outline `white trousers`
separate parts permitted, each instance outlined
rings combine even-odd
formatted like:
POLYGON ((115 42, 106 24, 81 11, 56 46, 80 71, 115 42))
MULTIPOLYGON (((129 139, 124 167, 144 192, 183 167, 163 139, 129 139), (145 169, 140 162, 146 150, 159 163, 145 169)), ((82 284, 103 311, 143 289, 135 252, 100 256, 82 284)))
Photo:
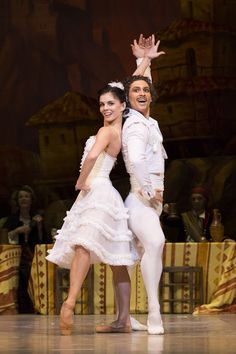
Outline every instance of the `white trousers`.
POLYGON ((158 299, 158 288, 162 270, 162 256, 165 239, 160 223, 159 217, 162 209, 161 205, 157 210, 147 204, 144 204, 140 198, 134 193, 130 193, 126 199, 125 205, 129 210, 129 217, 128 222, 130 230, 134 233, 141 243, 144 251, 141 261, 141 270, 148 298, 148 309, 149 313, 160 313, 160 307, 158 299))

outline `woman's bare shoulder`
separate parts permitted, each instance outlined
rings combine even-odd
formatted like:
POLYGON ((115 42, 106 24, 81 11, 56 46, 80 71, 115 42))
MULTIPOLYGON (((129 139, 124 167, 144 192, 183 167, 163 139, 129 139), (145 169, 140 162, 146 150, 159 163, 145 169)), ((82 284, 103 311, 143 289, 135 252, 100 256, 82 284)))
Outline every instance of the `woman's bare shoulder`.
POLYGON ((103 126, 105 127, 101 127, 98 132, 97 135, 104 135, 108 137, 110 136, 112 138, 119 137, 119 134, 115 128, 111 126, 103 126))

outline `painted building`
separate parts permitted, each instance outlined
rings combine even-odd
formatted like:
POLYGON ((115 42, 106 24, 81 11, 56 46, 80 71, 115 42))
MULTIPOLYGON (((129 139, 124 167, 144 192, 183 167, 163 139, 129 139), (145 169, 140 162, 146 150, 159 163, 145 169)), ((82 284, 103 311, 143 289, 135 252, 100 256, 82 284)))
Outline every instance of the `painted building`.
POLYGON ((175 157, 188 156, 206 156, 212 153, 224 153, 229 141, 233 140, 236 132, 236 30, 233 26, 233 19, 232 15, 236 10, 236 1, 205 0, 199 1, 191 1, 181 0, 181 18, 172 23, 165 31, 158 33, 157 37, 161 40, 161 49, 167 53, 153 63, 153 72, 154 82, 157 82, 158 101, 153 110, 153 115, 158 119, 164 136, 166 140, 178 146, 179 151, 175 157))
POLYGON ((81 94, 72 92, 67 92, 64 96, 59 98, 45 106, 37 113, 28 120, 27 125, 37 127, 39 135, 39 144, 41 164, 41 179, 48 184, 58 184, 69 183, 79 174, 79 166, 84 146, 85 141, 97 128, 101 122, 99 118, 99 114, 96 101, 81 94))

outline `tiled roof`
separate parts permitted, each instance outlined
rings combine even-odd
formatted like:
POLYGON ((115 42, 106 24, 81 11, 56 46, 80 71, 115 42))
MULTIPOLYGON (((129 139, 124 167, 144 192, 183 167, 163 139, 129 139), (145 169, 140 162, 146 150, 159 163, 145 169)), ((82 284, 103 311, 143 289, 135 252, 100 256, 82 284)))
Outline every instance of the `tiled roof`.
POLYGON ((42 108, 27 121, 27 125, 33 126, 35 125, 56 124, 54 123, 60 124, 79 121, 84 120, 90 121, 99 119, 98 118, 99 113, 98 109, 98 105, 95 99, 86 97, 86 96, 78 93, 72 92, 67 92, 65 95, 59 98, 42 108))
POLYGON ((207 22, 191 19, 180 19, 182 20, 177 20, 172 23, 167 29, 161 32, 157 33, 157 38, 161 40, 162 41, 171 41, 182 38, 194 33, 204 32, 210 34, 219 32, 230 33, 234 35, 236 35, 236 28, 233 28, 229 26, 207 22))
POLYGON ((190 95, 194 93, 210 91, 217 90, 236 90, 236 78, 218 77, 200 76, 193 78, 169 80, 159 84, 157 87, 158 96, 161 98, 174 96, 184 94, 190 95))

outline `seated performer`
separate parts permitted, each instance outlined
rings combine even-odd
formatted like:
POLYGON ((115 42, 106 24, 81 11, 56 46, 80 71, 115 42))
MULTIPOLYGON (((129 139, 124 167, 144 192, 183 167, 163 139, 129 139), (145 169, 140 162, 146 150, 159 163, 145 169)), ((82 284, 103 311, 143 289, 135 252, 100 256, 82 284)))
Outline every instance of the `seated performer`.
POLYGON ((210 232, 210 226, 212 219, 212 213, 210 213, 208 209, 209 193, 202 187, 194 187, 191 191, 190 201, 191 203, 191 209, 185 212, 181 213, 181 216, 186 237, 186 242, 203 242, 211 239, 210 232))
POLYGON ((169 241, 180 242, 205 242, 211 240, 210 231, 210 225, 212 221, 212 212, 208 209, 209 199, 209 194, 206 189, 200 186, 192 188, 191 192, 190 199, 191 208, 184 212, 175 214, 174 217, 171 217, 172 212, 171 204, 165 204, 164 212, 161 219, 164 230, 169 231, 169 241), (176 237, 173 241, 173 234, 176 237))
POLYGON ((19 271, 18 303, 18 309, 19 313, 34 313, 34 307, 32 302, 28 293, 28 284, 31 270, 31 266, 34 254, 35 245, 45 242, 45 234, 43 226, 43 219, 41 215, 35 212, 35 194, 31 187, 27 185, 25 185, 14 192, 14 197, 15 205, 12 214, 5 220, 4 228, 8 230, 8 239, 10 244, 17 244, 21 245, 21 257, 19 271))

